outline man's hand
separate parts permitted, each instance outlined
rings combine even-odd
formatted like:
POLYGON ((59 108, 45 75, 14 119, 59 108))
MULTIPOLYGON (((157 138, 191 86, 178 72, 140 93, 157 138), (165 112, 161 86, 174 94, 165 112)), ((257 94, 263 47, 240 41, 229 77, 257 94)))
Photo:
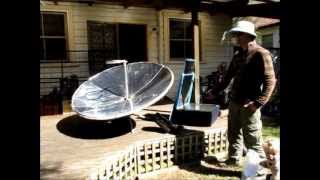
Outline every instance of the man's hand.
POLYGON ((247 103, 242 107, 248 108, 250 111, 254 112, 258 109, 257 108, 254 103, 255 102, 251 101, 247 103))
POLYGON ((213 93, 211 89, 207 91, 206 94, 207 99, 212 100, 216 97, 213 95, 213 93))

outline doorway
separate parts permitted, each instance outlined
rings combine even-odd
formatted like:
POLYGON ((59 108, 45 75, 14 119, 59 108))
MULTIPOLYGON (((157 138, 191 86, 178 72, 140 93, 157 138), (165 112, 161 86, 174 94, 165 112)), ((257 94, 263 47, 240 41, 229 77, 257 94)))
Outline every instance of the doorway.
POLYGON ((147 61, 147 48, 146 44, 147 38, 146 29, 146 25, 129 24, 115 23, 108 23, 92 21, 87 21, 88 35, 88 49, 89 69, 90 75, 95 74, 105 69, 105 62, 109 60, 120 59, 126 59, 130 63, 132 62, 147 61))

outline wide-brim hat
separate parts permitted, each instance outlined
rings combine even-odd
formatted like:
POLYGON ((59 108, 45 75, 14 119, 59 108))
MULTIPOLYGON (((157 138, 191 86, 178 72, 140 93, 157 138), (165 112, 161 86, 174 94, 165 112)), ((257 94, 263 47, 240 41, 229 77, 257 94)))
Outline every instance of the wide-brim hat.
POLYGON ((235 32, 241 32, 249 34, 255 37, 257 36, 255 32, 255 26, 252 22, 246 21, 238 21, 233 28, 231 28, 228 32, 228 34, 231 34, 235 32))

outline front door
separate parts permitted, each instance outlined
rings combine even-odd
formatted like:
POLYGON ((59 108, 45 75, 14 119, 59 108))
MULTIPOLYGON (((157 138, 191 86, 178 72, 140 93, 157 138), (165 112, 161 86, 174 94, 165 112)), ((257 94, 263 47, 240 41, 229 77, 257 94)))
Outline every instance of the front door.
POLYGON ((95 74, 105 69, 105 62, 109 60, 120 59, 125 59, 129 62, 147 61, 146 48, 146 25, 124 24, 114 24, 99 22, 88 21, 88 47, 89 69, 90 75, 95 74))

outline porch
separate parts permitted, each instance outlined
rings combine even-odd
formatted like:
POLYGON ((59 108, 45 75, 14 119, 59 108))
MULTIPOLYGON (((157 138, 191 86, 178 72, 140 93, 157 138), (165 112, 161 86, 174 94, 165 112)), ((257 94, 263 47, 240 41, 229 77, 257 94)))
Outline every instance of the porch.
MULTIPOLYGON (((140 112, 129 116, 133 120, 134 130, 132 134, 127 122, 123 121, 119 123, 106 124, 101 126, 100 122, 93 121, 89 122, 80 118, 74 113, 64 113, 63 115, 41 116, 41 137, 41 169, 40 171, 41 179, 86 179, 91 174, 100 170, 99 169, 107 159, 136 144, 142 144, 145 142, 151 142, 167 138, 175 138, 176 136, 172 134, 164 134, 159 127, 154 121, 142 119, 141 117, 148 114, 154 114, 158 112, 162 114, 169 114, 172 108, 172 103, 165 103, 152 106, 140 112)), ((227 112, 223 110, 221 115, 215 123, 210 127, 206 127, 184 126, 189 131, 206 133, 216 129, 225 129, 227 124, 226 118, 227 112)), ((222 133, 220 137, 222 138, 222 133)))

